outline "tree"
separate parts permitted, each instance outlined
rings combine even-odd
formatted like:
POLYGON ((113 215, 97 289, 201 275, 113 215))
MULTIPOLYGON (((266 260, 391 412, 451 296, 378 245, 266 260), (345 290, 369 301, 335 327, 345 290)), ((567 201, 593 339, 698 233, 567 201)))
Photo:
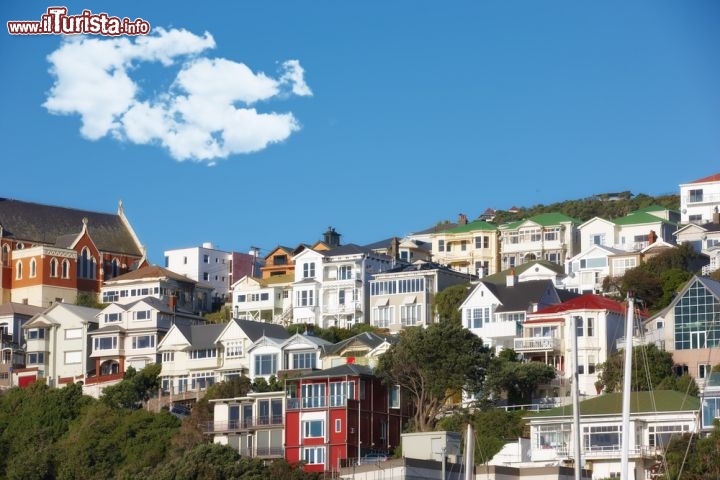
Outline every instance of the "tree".
POLYGON ((485 395, 493 395, 498 399, 503 391, 507 394, 508 405, 532 404, 532 395, 539 385, 546 383, 555 378, 556 374, 554 368, 542 362, 523 362, 517 361, 517 356, 513 349, 504 349, 498 356, 492 359, 485 383, 485 395))
POLYGON ((161 364, 156 363, 148 365, 138 372, 132 367, 128 367, 125 373, 123 380, 119 383, 105 388, 101 397, 102 401, 113 406, 125 408, 133 408, 139 403, 144 403, 157 391, 160 385, 159 380, 159 376, 161 369, 161 364))
POLYGON ((434 313, 439 316, 441 320, 449 320, 461 322, 461 315, 460 306, 470 293, 470 285, 466 283, 449 286, 442 290, 435 295, 433 306, 434 313))
POLYGON ((460 396, 465 390, 475 392, 481 388, 491 356, 490 351, 483 343, 481 339, 454 321, 443 321, 431 325, 426 329, 419 327, 408 328, 401 332, 399 341, 390 347, 386 353, 380 358, 376 372, 386 385, 399 385, 401 389, 409 394, 415 408, 413 420, 415 431, 431 431, 436 423, 438 415, 450 399, 460 396))
MULTIPOLYGON (((672 353, 660 350, 653 344, 634 347, 633 352, 631 383, 632 391, 647 391, 658 388, 662 381, 668 377, 674 377, 672 353)), ((624 349, 610 354, 607 361, 597 366, 601 371, 596 385, 608 393, 617 392, 622 390, 624 370, 624 349)))

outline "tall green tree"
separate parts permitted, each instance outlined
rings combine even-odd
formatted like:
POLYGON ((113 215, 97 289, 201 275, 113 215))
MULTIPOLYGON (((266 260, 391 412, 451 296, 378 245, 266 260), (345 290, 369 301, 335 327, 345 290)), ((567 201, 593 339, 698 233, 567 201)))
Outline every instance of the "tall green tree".
POLYGON ((386 385, 399 385, 411 398, 415 408, 414 419, 414 428, 418 431, 431 431, 436 423, 438 415, 452 398, 460 398, 464 390, 475 392, 481 388, 490 362, 491 352, 483 343, 481 339, 455 321, 443 321, 431 325, 426 329, 419 327, 409 328, 401 332, 399 341, 390 347, 386 353, 380 358, 376 372, 386 385))
POLYGON ((470 293, 470 285, 466 283, 449 286, 436 294, 433 304, 434 313, 438 315, 441 320, 450 320, 460 322, 461 318, 460 306, 470 293))
MULTIPOLYGON (((633 391, 648 391, 657 388, 667 377, 674 377, 672 353, 660 350, 653 344, 633 347, 631 385, 633 391)), ((608 393, 622 391, 624 372, 624 350, 620 350, 611 354, 605 362, 597 366, 600 372, 596 385, 608 393)))
POLYGON ((105 388, 101 397, 102 401, 110 405, 123 408, 132 408, 139 403, 143 403, 156 393, 160 385, 159 375, 162 367, 160 363, 154 363, 147 366, 138 372, 133 367, 129 367, 125 373, 123 380, 117 384, 105 388))

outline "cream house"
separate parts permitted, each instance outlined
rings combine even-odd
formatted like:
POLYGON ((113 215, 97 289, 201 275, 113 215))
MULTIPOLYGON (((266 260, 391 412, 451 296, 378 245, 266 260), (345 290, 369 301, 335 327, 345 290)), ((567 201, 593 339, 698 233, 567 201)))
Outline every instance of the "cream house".
POLYGON ((98 309, 63 303, 56 303, 43 312, 36 315, 22 326, 25 333, 26 367, 30 368, 37 367, 37 378, 45 378, 49 386, 60 386, 68 383, 85 382, 87 374, 94 370, 95 364, 90 361, 90 349, 88 333, 98 328, 98 309))

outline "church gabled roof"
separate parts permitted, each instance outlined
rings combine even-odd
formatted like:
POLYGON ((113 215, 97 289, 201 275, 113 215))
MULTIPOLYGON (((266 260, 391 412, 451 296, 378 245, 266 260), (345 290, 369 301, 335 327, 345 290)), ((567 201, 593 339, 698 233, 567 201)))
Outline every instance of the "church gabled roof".
POLYGON ((94 243, 100 251, 132 255, 142 257, 143 253, 132 230, 126 222, 121 212, 114 214, 105 213, 40 204, 4 198, 0 198, 0 223, 3 237, 21 241, 45 245, 67 246, 67 238, 76 238, 82 232, 84 220, 87 219, 87 229, 94 243))

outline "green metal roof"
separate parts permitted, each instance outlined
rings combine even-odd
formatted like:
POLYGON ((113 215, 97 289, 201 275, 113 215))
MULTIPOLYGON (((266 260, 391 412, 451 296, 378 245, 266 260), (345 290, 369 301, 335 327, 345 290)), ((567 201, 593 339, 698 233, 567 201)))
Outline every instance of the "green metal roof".
POLYGON ((475 231, 497 231, 497 225, 484 221, 480 220, 476 220, 465 225, 461 225, 447 230, 443 233, 463 233, 475 231))
POLYGON ((503 224, 500 228, 507 230, 512 230, 517 228, 522 224, 528 221, 536 223, 544 227, 552 226, 567 222, 574 223, 579 225, 581 222, 574 218, 558 212, 552 212, 550 213, 544 213, 522 220, 503 224))
POLYGON ((618 218, 611 221, 617 225, 627 225, 657 223, 662 223, 672 225, 677 225, 674 223, 668 221, 664 219, 651 214, 640 211, 628 214, 624 217, 618 218))
MULTIPOLYGON (((697 411, 700 407, 700 401, 697 397, 687 396, 683 393, 669 390, 660 390, 652 392, 631 392, 630 405, 631 413, 651 412, 697 411)), ((609 393, 580 402, 580 415, 622 415, 622 403, 623 397, 622 393, 609 393)), ((544 417, 552 417, 573 416, 573 405, 569 405, 539 412, 527 418, 544 417)))

